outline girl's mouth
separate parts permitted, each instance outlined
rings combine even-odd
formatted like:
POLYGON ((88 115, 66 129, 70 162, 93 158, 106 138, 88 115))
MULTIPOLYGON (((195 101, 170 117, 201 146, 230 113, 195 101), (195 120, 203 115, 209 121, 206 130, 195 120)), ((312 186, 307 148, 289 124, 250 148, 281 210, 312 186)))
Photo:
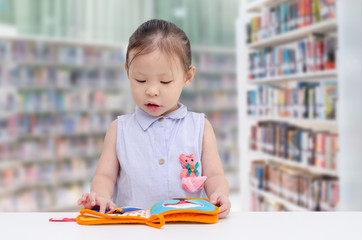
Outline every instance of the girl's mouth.
POLYGON ((158 110, 161 106, 156 104, 148 103, 144 105, 149 109, 149 110, 154 111, 158 110))

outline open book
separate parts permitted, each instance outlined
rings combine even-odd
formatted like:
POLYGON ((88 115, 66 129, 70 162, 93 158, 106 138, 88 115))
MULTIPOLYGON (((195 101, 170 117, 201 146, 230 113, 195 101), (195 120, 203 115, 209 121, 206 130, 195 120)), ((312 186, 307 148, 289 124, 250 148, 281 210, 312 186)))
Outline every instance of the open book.
POLYGON ((76 218, 77 224, 87 225, 110 224, 135 223, 147 224, 148 225, 156 228, 160 228, 167 222, 186 222, 209 223, 216 223, 218 219, 218 214, 219 208, 213 204, 208 199, 200 198, 174 198, 156 203, 151 209, 142 209, 130 207, 120 208, 113 209, 105 213, 100 213, 99 211, 84 208, 80 210, 80 215, 76 218))

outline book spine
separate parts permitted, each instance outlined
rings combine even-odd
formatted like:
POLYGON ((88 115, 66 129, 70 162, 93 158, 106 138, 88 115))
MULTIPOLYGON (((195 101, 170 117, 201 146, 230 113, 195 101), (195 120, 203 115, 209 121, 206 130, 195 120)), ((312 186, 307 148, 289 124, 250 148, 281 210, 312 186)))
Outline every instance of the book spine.
POLYGON ((314 58, 315 60, 314 49, 314 43, 313 39, 315 39, 310 35, 309 39, 308 40, 308 46, 307 44, 308 52, 308 70, 309 72, 313 72, 315 69, 315 65, 314 58))
POLYGON ((335 0, 326 0, 328 5, 328 7, 329 11, 328 9, 329 14, 328 15, 330 19, 336 18, 335 17, 335 10, 336 6, 335 4, 335 0))
POLYGON ((306 166, 308 163, 308 148, 309 132, 306 130, 301 130, 301 163, 306 166))
POLYGON ((312 0, 305 0, 305 26, 308 26, 312 24, 312 0))
POLYGON ((306 0, 298 0, 298 4, 299 14, 298 24, 299 28, 301 28, 305 26, 306 24, 306 0))
POLYGON ((338 167, 338 154, 339 144, 339 140, 338 136, 333 136, 333 141, 331 142, 333 142, 332 146, 333 151, 332 158, 332 169, 337 169, 338 167))
POLYGON ((288 32, 288 4, 284 3, 282 4, 281 5, 281 21, 282 27, 281 25, 282 31, 280 32, 284 33, 288 32))
POLYGON ((287 31, 290 31, 294 29, 293 22, 294 24, 294 14, 293 3, 288 3, 288 12, 287 27, 287 31))
POLYGON ((319 71, 324 69, 323 58, 324 55, 323 42, 322 40, 318 40, 316 43, 316 70, 318 70, 319 71))
POLYGON ((281 5, 277 5, 275 8, 275 28, 274 35, 279 35, 281 32, 281 5))
POLYGON ((327 0, 319 0, 320 11, 318 12, 320 12, 320 16, 321 20, 327 20, 329 18, 329 14, 327 0))
POLYGON ((333 169, 333 137, 335 137, 331 134, 327 134, 325 138, 325 168, 329 169, 333 169))

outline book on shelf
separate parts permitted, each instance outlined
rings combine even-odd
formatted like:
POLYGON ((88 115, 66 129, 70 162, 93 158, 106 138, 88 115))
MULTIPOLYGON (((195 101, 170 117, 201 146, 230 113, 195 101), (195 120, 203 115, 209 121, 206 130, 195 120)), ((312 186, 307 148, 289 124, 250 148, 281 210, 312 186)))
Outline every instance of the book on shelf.
POLYGON ((324 132, 313 132, 310 136, 310 141, 312 142, 311 147, 311 156, 309 159, 309 165, 316 166, 322 168, 333 169, 337 169, 337 162, 336 157, 338 149, 338 138, 337 134, 333 134, 324 132))
POLYGON ((323 58, 324 64, 324 68, 327 69, 335 69, 335 64, 337 44, 337 38, 332 36, 331 37, 327 37, 325 38, 323 48, 324 46, 324 60, 323 58))
POLYGON ((1 41, 0 39, 0 62, 6 61, 8 59, 9 53, 9 49, 8 45, 10 45, 5 41, 1 41))
POLYGON ((259 189, 264 189, 266 186, 267 177, 267 173, 266 162, 263 160, 254 160, 252 163, 250 173, 250 182, 251 186, 253 186, 259 189))
POLYGON ((271 211, 288 211, 288 210, 283 204, 278 202, 273 199, 268 199, 268 197, 261 196, 259 193, 256 193, 252 192, 251 195, 251 210, 254 211, 261 211, 266 212, 266 211, 270 212, 271 211))
POLYGON ((54 63, 77 66, 85 65, 110 64, 121 64, 125 61, 125 57, 120 47, 114 47, 110 48, 108 47, 84 46, 77 44, 57 43, 53 42, 30 40, 13 40, 11 44, 11 54, 13 62, 44 63, 54 63))
POLYGON ((267 85, 260 85, 253 89, 247 91, 247 113, 249 116, 268 117, 289 117, 297 119, 308 119, 331 120, 336 119, 336 111, 338 98, 337 91, 338 89, 337 82, 331 81, 326 81, 322 82, 298 82, 294 88, 290 88, 267 85))
POLYGON ((0 118, 2 118, 2 115, 6 113, 12 113, 16 111, 17 109, 17 93, 15 89, 1 89, 1 84, 0 86, 0 118))
POLYGON ((300 74, 335 69, 335 57, 337 50, 336 38, 332 36, 321 34, 311 33, 308 37, 303 40, 298 41, 291 46, 287 47, 273 46, 275 47, 264 47, 259 50, 255 51, 249 53, 248 62, 249 66, 248 79, 251 80, 276 77, 285 76, 295 74, 300 74))
POLYGON ((286 33, 293 30, 301 28, 327 20, 335 18, 335 4, 334 0, 294 0, 286 2, 270 7, 262 6, 260 15, 252 17, 249 23, 247 23, 245 28, 246 32, 246 43, 252 43, 275 36, 286 33))
POLYGON ((317 167, 321 169, 329 169, 333 170, 337 169, 338 138, 338 134, 325 131, 314 131, 289 124, 284 122, 268 121, 260 121, 257 125, 251 126, 250 149, 254 151, 259 151, 264 153, 267 155, 276 157, 284 160, 285 161, 292 161, 300 164, 300 166, 310 166, 317 167))
POLYGON ((324 69, 324 64, 323 60, 324 60, 323 56, 324 51, 323 53, 324 46, 323 48, 324 42, 324 38, 325 38, 324 34, 310 33, 308 36, 307 40, 305 41, 307 53, 306 55, 307 57, 307 72, 313 72, 319 70, 319 71, 324 69))
POLYGON ((335 210, 338 204, 339 197, 338 192, 338 179, 334 177, 330 177, 314 174, 301 169, 285 166, 278 163, 268 162, 264 160, 254 160, 251 162, 250 173, 250 185, 253 187, 272 194, 283 199, 296 206, 299 206, 308 210, 317 211, 326 211, 335 210))

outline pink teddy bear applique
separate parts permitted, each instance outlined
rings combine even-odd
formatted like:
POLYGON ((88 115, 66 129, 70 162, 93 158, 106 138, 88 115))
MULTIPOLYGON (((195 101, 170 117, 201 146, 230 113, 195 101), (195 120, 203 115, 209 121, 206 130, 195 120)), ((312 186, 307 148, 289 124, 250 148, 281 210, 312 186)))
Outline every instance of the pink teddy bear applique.
POLYGON ((179 155, 179 159, 183 168, 183 169, 180 174, 180 175, 182 179, 182 184, 185 189, 190 192, 196 192, 202 188, 207 177, 205 176, 198 176, 200 175, 198 170, 196 169, 199 167, 199 163, 195 161, 194 154, 187 156, 183 154, 179 155))

